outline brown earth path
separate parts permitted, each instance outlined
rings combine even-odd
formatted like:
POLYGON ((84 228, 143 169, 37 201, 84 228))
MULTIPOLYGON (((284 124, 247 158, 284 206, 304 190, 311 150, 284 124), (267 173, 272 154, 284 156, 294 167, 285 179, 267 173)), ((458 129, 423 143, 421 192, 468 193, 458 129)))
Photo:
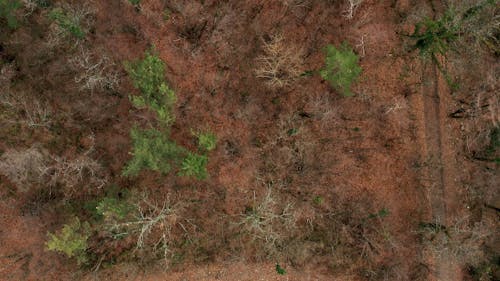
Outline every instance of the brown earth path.
MULTIPOLYGON (((448 225, 452 207, 448 203, 450 198, 454 193, 454 172, 453 162, 448 160, 448 151, 451 151, 449 144, 446 139, 447 132, 445 102, 447 93, 445 83, 435 65, 427 64, 422 72, 422 93, 421 97, 423 106, 424 136, 423 142, 421 148, 422 154, 422 159, 425 164, 422 170, 422 182, 427 191, 428 199, 432 222, 442 225, 448 225)), ((434 267, 431 272, 431 276, 430 280, 451 281, 462 280, 459 267, 446 253, 443 253, 433 260, 434 267)))
MULTIPOLYGON (((449 202, 458 202, 452 198, 457 193, 455 181, 457 168, 453 155, 452 143, 449 137, 451 132, 447 122, 447 105, 451 96, 445 79, 435 63, 429 60, 422 68, 420 103, 423 107, 420 118, 420 134, 421 159, 424 165, 421 171, 421 182, 427 193, 428 207, 430 211, 430 219, 435 223, 446 226, 450 223, 455 207, 449 202)), ((450 281, 462 280, 460 266, 444 251, 435 257, 425 257, 433 260, 429 280, 450 281)), ((444 10, 442 1, 433 1, 434 9, 444 10)), ((444 61, 440 61, 441 65, 444 65, 444 61)))

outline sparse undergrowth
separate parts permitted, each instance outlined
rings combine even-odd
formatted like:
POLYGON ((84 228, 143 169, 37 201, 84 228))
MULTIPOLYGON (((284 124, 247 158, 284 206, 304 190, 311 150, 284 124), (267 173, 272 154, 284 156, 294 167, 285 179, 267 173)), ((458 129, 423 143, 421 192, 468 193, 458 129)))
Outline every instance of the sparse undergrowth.
POLYGON ((193 135, 197 137, 198 141, 198 149, 204 152, 209 152, 215 149, 217 145, 217 136, 213 133, 209 131, 204 132, 200 131, 201 132, 193 132, 193 135))
MULTIPOLYGON (((0 63, 0 208, 20 208, 18 227, 37 218, 43 222, 32 227, 51 227, 44 248, 63 255, 42 263, 38 253, 26 263, 35 276, 45 279, 37 270, 52 266, 76 271, 75 266, 59 266, 69 258, 82 267, 74 277, 91 273, 125 281, 131 275, 110 277, 122 268, 138 268, 143 272, 156 271, 156 265, 163 269, 188 270, 212 263, 239 261, 249 264, 255 261, 273 266, 268 271, 291 279, 304 268, 313 268, 330 279, 381 280, 423 280, 429 276, 429 267, 414 254, 420 252, 421 241, 432 254, 446 253, 463 263, 481 281, 493 278, 492 262, 485 254, 484 242, 495 228, 472 220, 447 227, 427 223, 414 235, 422 215, 412 186, 418 186, 413 173, 403 169, 418 154, 405 146, 414 137, 407 134, 415 122, 402 108, 412 100, 389 80, 367 68, 367 82, 352 90, 361 73, 358 56, 348 44, 326 47, 325 67, 318 71, 303 71, 322 59, 319 48, 334 36, 351 39, 369 28, 394 26, 380 23, 379 13, 394 8, 383 1, 367 1, 359 17, 354 15, 362 0, 346 1, 281 0, 279 4, 220 1, 111 1, 21 0, 24 10, 1 5, 18 1, 0 0, 0 30, 10 29, 8 14, 17 17, 19 28, 0 34, 0 63), (317 79, 305 78, 317 73, 337 92, 348 97, 359 90, 359 99, 342 99, 327 92, 317 79), (163 53, 150 49, 139 59, 116 64, 153 41, 163 53), (136 91, 128 94, 120 78, 124 69, 136 91), (392 119, 396 110, 384 110, 393 94, 397 99, 397 127, 392 119), (364 91, 391 90, 373 99, 364 91), (377 89, 370 89, 369 78, 378 77, 377 89), (159 56, 172 59, 169 68, 159 56), (199 15, 201 21, 192 21, 190 14, 199 15), (351 34, 334 34, 339 31, 357 31, 351 34), (206 125, 208 121, 216 129, 217 135, 206 125), (153 22, 167 16, 170 22, 153 22), (266 35, 283 33, 288 37, 266 35), (253 83, 266 83, 267 89, 253 83), (51 228, 63 219, 62 226, 51 228)), ((474 32, 466 37, 495 51, 498 39, 495 21, 477 25, 478 15, 486 11, 471 4, 464 11, 421 22, 413 37, 422 54, 444 54, 455 47, 470 28, 457 25, 457 15, 476 21, 474 32)), ((498 102, 493 87, 480 86, 484 96, 475 100, 475 110, 458 112, 471 119, 481 114, 488 126, 465 142, 472 161, 483 163, 482 172, 494 174, 499 155, 498 102)), ((391 36, 374 37, 366 34, 366 49, 379 40, 384 44, 369 50, 364 60, 368 68, 379 63, 381 71, 386 71, 387 53, 380 46, 398 46, 391 36)), ((6 250, 12 249, 8 242, 18 239, 0 235, 6 250)), ((0 218, 10 232, 11 212, 0 218)), ((397 55, 394 66, 407 59, 406 54, 397 55)), ((473 0, 478 3, 497 2, 473 0)))

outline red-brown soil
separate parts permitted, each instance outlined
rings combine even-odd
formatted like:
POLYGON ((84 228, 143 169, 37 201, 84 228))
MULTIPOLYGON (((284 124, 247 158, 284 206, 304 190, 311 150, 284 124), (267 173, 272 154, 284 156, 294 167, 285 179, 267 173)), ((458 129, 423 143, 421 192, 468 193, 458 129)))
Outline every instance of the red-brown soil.
MULTIPOLYGON (((115 60, 122 81, 116 93, 79 93, 71 75, 61 58, 31 63, 37 56, 34 44, 42 44, 43 36, 30 29, 43 21, 43 13, 38 11, 3 44, 10 53, 16 54, 19 82, 11 88, 35 94, 52 105, 58 129, 6 128, 0 130, 0 151, 42 142, 53 153, 71 158, 92 146, 89 136, 95 139, 94 157, 105 167, 109 182, 123 189, 147 191, 157 198, 173 198, 187 203, 182 215, 194 221, 197 236, 205 252, 187 252, 184 263, 166 270, 162 261, 139 263, 117 259, 117 263, 80 269, 75 261, 45 249, 47 234, 61 228, 70 215, 71 210, 58 192, 42 192, 38 186, 24 193, 0 173, 0 280, 468 280, 466 271, 457 265, 445 266, 424 251, 418 231, 419 223, 437 221, 451 225, 455 218, 479 213, 476 220, 495 217, 495 213, 470 198, 463 187, 480 185, 491 195, 499 191, 497 165, 472 161, 463 150, 464 142, 460 128, 468 124, 466 120, 449 118, 457 103, 437 70, 408 50, 408 43, 402 35, 412 29, 416 1, 364 1, 351 20, 342 17, 343 1, 305 1, 308 5, 288 6, 282 1, 253 0, 243 1, 170 1, 142 0, 140 12, 126 1, 95 1, 95 28, 85 43, 115 60), (167 65, 166 78, 178 97, 175 111, 176 121, 172 128, 172 139, 193 150, 197 147, 190 130, 209 129, 217 135, 219 145, 209 156, 209 180, 199 181, 146 171, 136 178, 121 177, 121 170, 130 157, 131 144, 129 132, 134 124, 150 125, 154 117, 131 106, 127 95, 136 92, 121 66, 121 62, 138 59, 151 45, 167 65), (342 213, 345 228, 381 210, 387 210, 389 215, 374 220, 367 230, 361 230, 360 239, 366 243, 347 250, 353 261, 339 262, 345 258, 311 240, 269 260, 254 247, 232 236, 233 221, 266 192, 271 185, 284 201, 293 203, 294 213, 302 227, 317 222, 317 229, 328 229, 335 220, 330 218, 342 213), (303 71, 321 69, 324 60, 323 47, 348 41, 361 56, 362 77, 354 87, 355 97, 343 97, 317 75, 302 77, 292 85, 280 90, 269 89, 255 74, 256 59, 262 52, 263 40, 277 34, 303 51, 303 71), (282 276, 275 272, 277 262, 288 272, 282 276), (166 8, 172 13, 166 22, 161 14, 166 8), (286 134, 291 128, 299 132, 294 135, 286 134), (314 198, 322 198, 319 206, 314 198), (191 31, 201 27, 201 33, 191 31)), ((80 202, 99 195, 99 189, 69 199, 80 202)), ((74 49, 57 50, 61 57, 70 57, 74 49)), ((103 240, 94 239, 91 247, 108 247, 103 240)), ((495 59, 487 58, 484 62, 497 67, 495 59)), ((423 2, 421 10, 431 9, 423 2)), ((491 232, 498 230, 497 220, 491 232)))

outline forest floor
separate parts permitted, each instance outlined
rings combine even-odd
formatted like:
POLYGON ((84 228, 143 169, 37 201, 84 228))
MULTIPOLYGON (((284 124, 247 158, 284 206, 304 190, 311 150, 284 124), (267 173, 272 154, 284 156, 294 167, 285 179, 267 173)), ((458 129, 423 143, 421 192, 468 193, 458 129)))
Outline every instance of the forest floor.
MULTIPOLYGON (((155 1, 141 1, 140 11, 125 1, 111 1, 93 1, 92 30, 85 42, 74 47, 45 50, 46 34, 30 25, 21 26, 2 42, 2 58, 12 55, 16 65, 10 89, 46 102, 52 109, 52 123, 45 127, 31 127, 24 124, 0 128, 0 152, 42 144, 50 153, 72 160, 87 151, 105 168, 106 179, 114 189, 147 192, 155 198, 167 198, 183 203, 181 221, 189 228, 172 233, 179 239, 196 241, 196 250, 181 248, 183 261, 166 271, 163 261, 137 263, 125 261, 128 240, 107 247, 118 251, 112 262, 82 269, 62 255, 46 250, 47 233, 59 230, 79 202, 96 196, 100 191, 64 200, 57 191, 23 190, 0 172, 0 280, 316 280, 468 280, 468 273, 461 260, 446 251, 439 255, 425 247, 419 226, 423 223, 451 226, 456 224, 458 218, 471 217, 473 222, 493 221, 487 233, 498 232, 497 214, 480 202, 493 202, 498 186, 497 164, 474 161, 464 151, 464 132, 470 124, 470 120, 449 118, 458 103, 439 71, 432 63, 419 57, 405 38, 422 15, 431 14, 434 7, 426 1, 363 1, 350 20, 342 15, 346 5, 324 1, 155 1), (152 48, 167 65, 166 78, 176 94, 175 122, 171 130, 172 140, 194 150, 196 143, 191 131, 210 129, 217 137, 217 148, 209 154, 208 179, 202 181, 147 171, 134 178, 121 176, 121 171, 130 158, 130 129, 139 124, 153 124, 151 114, 133 108, 127 96, 136 91, 121 66, 121 62, 135 60, 152 48), (354 97, 343 97, 317 75, 305 75, 282 89, 269 88, 254 72, 265 43, 277 35, 301 56, 301 73, 322 69, 324 61, 324 46, 348 41, 359 56, 363 75, 353 88, 354 97), (279 206, 289 206, 300 230, 276 254, 262 253, 259 244, 239 237, 234 223, 271 190, 279 206), (67 61, 85 49, 116 62, 121 82, 115 91, 80 92, 67 61), (285 275, 276 274, 277 263, 287 270, 285 275), (481 196, 469 189, 481 185, 481 196), (329 227, 343 234, 331 233, 329 227)), ((43 12, 37 11, 26 20, 33 25, 42 20, 43 12)), ((485 70, 498 64, 494 58, 488 57, 482 61, 485 70)), ((93 249, 109 241, 98 237, 91 241, 93 249)))

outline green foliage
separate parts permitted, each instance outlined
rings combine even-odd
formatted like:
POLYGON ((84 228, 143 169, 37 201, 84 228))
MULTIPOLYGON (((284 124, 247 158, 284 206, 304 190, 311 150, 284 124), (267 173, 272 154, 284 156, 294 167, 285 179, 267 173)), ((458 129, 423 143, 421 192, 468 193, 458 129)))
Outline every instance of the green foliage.
MULTIPOLYGON (((470 266, 469 269, 469 273, 471 274, 472 280, 477 281, 495 280, 493 276, 495 269, 498 270, 500 265, 493 260, 494 261, 483 262, 476 266, 470 266)), ((495 258, 498 260, 500 257, 495 258)))
POLYGON ((133 144, 133 157, 128 163, 122 173, 126 176, 137 176, 142 169, 147 169, 160 172, 164 174, 168 173, 172 167, 181 157, 185 150, 170 139, 169 136, 155 129, 145 130, 135 128, 131 130, 131 136, 133 144))
POLYGON ((139 5, 141 0, 127 0, 133 5, 139 5))
POLYGON ((486 44, 492 50, 498 50, 498 23, 495 16, 486 16, 481 12, 486 12, 488 7, 494 7, 499 0, 487 0, 474 5, 463 11, 459 12, 450 8, 439 18, 435 20, 425 18, 420 22, 416 24, 413 34, 409 35, 415 42, 413 47, 420 50, 420 54, 424 57, 430 57, 453 90, 460 86, 449 76, 446 70, 439 62, 437 55, 446 56, 448 51, 460 41, 467 42, 467 48, 470 47, 471 36, 486 44))
POLYGON ((276 264, 276 265, 275 269, 278 274, 280 275, 284 275, 286 274, 286 270, 282 268, 279 264, 276 264))
POLYGON ((442 17, 436 20, 433 20, 426 18, 415 26, 414 33, 409 36, 415 40, 414 48, 420 50, 420 54, 424 57, 430 57, 444 76, 448 84, 453 88, 457 88, 458 84, 454 83, 446 71, 439 62, 436 55, 441 55, 445 56, 451 45, 454 42, 459 38, 460 28, 460 23, 454 10, 448 9, 442 17))
POLYGON ((163 20, 168 21, 170 19, 171 15, 172 12, 168 9, 168 8, 164 10, 163 13, 163 20))
POLYGON ((287 129, 287 134, 288 136, 292 136, 297 135, 299 131, 298 130, 297 128, 292 128, 288 130, 287 129))
POLYGON ((51 3, 50 0, 37 0, 35 1, 37 6, 41 8, 45 8, 50 7, 51 3))
POLYGON ((362 70, 358 63, 358 57, 347 42, 344 42, 339 49, 336 48, 332 45, 328 45, 325 50, 326 53, 325 64, 324 68, 320 70, 320 74, 323 79, 329 82, 332 87, 342 92, 344 96, 352 96, 351 86, 358 78, 362 71, 362 70))
POLYGON ((322 196, 316 196, 313 198, 313 202, 317 205, 321 205, 323 203, 324 199, 322 196))
POLYGON ((500 149, 500 127, 495 127, 490 133, 490 143, 487 149, 487 150, 489 154, 493 154, 499 147, 500 149))
POLYGON ((56 234, 49 233, 49 241, 46 242, 46 246, 48 250, 60 252, 66 254, 69 258, 76 257, 78 264, 85 264, 87 261, 86 248, 87 250, 87 240, 90 234, 90 226, 87 222, 81 223, 78 218, 74 218, 71 222, 63 226, 63 228, 56 234))
POLYGON ((18 27, 18 23, 17 19, 15 15, 15 11, 21 7, 21 3, 17 0, 0 0, 0 26, 3 25, 2 21, 6 21, 8 27, 12 29, 14 29, 18 27))
MULTIPOLYGON (((450 8, 439 18, 435 20, 425 18, 420 22, 416 24, 414 32, 409 36, 415 40, 414 48, 420 49, 420 54, 425 56, 429 55, 433 57, 437 54, 446 55, 452 44, 467 35, 477 35, 477 30, 483 27, 490 25, 489 21, 493 21, 493 30, 498 31, 498 23, 494 23, 496 17, 486 18, 481 18, 481 12, 485 11, 489 6, 494 8, 497 4, 498 0, 486 0, 470 7, 464 11, 460 12, 450 8)), ((497 38, 494 34, 491 38, 480 38, 487 41, 492 39, 497 42, 497 38)))
POLYGON ((125 68, 132 80, 135 87, 140 90, 141 94, 140 96, 130 96, 131 102, 138 108, 142 108, 147 107, 155 111, 159 120, 166 125, 170 125, 175 119, 172 113, 172 108, 176 101, 175 91, 171 90, 165 81, 165 64, 158 56, 153 54, 150 52, 146 52, 144 59, 133 62, 125 62, 125 68))
POLYGON ((54 8, 49 14, 49 18, 57 23, 64 31, 73 36, 79 39, 83 39, 86 35, 80 24, 79 20, 75 17, 70 16, 67 12, 60 8, 54 8))
POLYGON ((127 228, 128 228, 127 223, 135 220, 137 213, 137 206, 134 205, 127 200, 120 199, 108 197, 104 197, 98 204, 96 208, 97 214, 101 217, 102 221, 100 221, 102 229, 109 233, 114 239, 121 239, 125 237, 130 234, 127 228))
POLYGON ((418 48, 421 55, 425 56, 429 55, 434 56, 437 54, 445 55, 449 49, 451 43, 455 41, 458 37, 460 29, 459 23, 456 20, 456 13, 449 8, 442 17, 436 20, 433 20, 426 18, 415 26, 414 33, 409 36, 415 40, 414 48, 418 48))
POLYGON ((492 161, 500 164, 500 160, 497 155, 497 151, 499 150, 500 146, 500 127, 496 127, 491 130, 490 135, 490 142, 486 148, 485 152, 486 154, 486 158, 488 161, 492 161))
POLYGON ((197 132, 199 133, 194 133, 198 140, 198 148, 201 150, 206 152, 211 151, 215 149, 217 144, 217 137, 214 133, 210 132, 197 132))
MULTIPOLYGON (((132 104, 139 108, 148 108, 154 110, 163 126, 160 131, 156 129, 144 130, 132 129, 131 134, 133 145, 132 159, 123 170, 123 176, 136 176, 143 168, 167 174, 171 169, 181 161, 179 175, 192 176, 202 180, 208 176, 206 168, 208 157, 189 152, 181 146, 170 140, 168 132, 169 127, 174 121, 172 110, 176 100, 175 93, 169 87, 165 81, 165 64, 158 56, 147 51, 143 59, 133 62, 125 62, 125 68, 132 79, 135 87, 140 90, 141 96, 130 96, 132 104)), ((215 134, 208 132, 193 133, 198 139, 199 150, 204 153, 215 149, 217 141, 215 134)))
POLYGON ((96 207, 96 211, 98 215, 102 216, 106 220, 113 219, 118 220, 123 219, 135 208, 131 204, 126 201, 115 198, 105 197, 100 201, 96 207))
POLYGON ((189 152, 182 162, 180 172, 179 170, 179 175, 191 177, 191 176, 201 180, 205 179, 208 175, 206 167, 208 163, 208 157, 205 155, 200 155, 193 153, 189 152))
POLYGON ((388 212, 390 211, 385 208, 381 209, 376 213, 370 214, 369 214, 368 218, 383 218, 389 215, 390 213, 388 212))

